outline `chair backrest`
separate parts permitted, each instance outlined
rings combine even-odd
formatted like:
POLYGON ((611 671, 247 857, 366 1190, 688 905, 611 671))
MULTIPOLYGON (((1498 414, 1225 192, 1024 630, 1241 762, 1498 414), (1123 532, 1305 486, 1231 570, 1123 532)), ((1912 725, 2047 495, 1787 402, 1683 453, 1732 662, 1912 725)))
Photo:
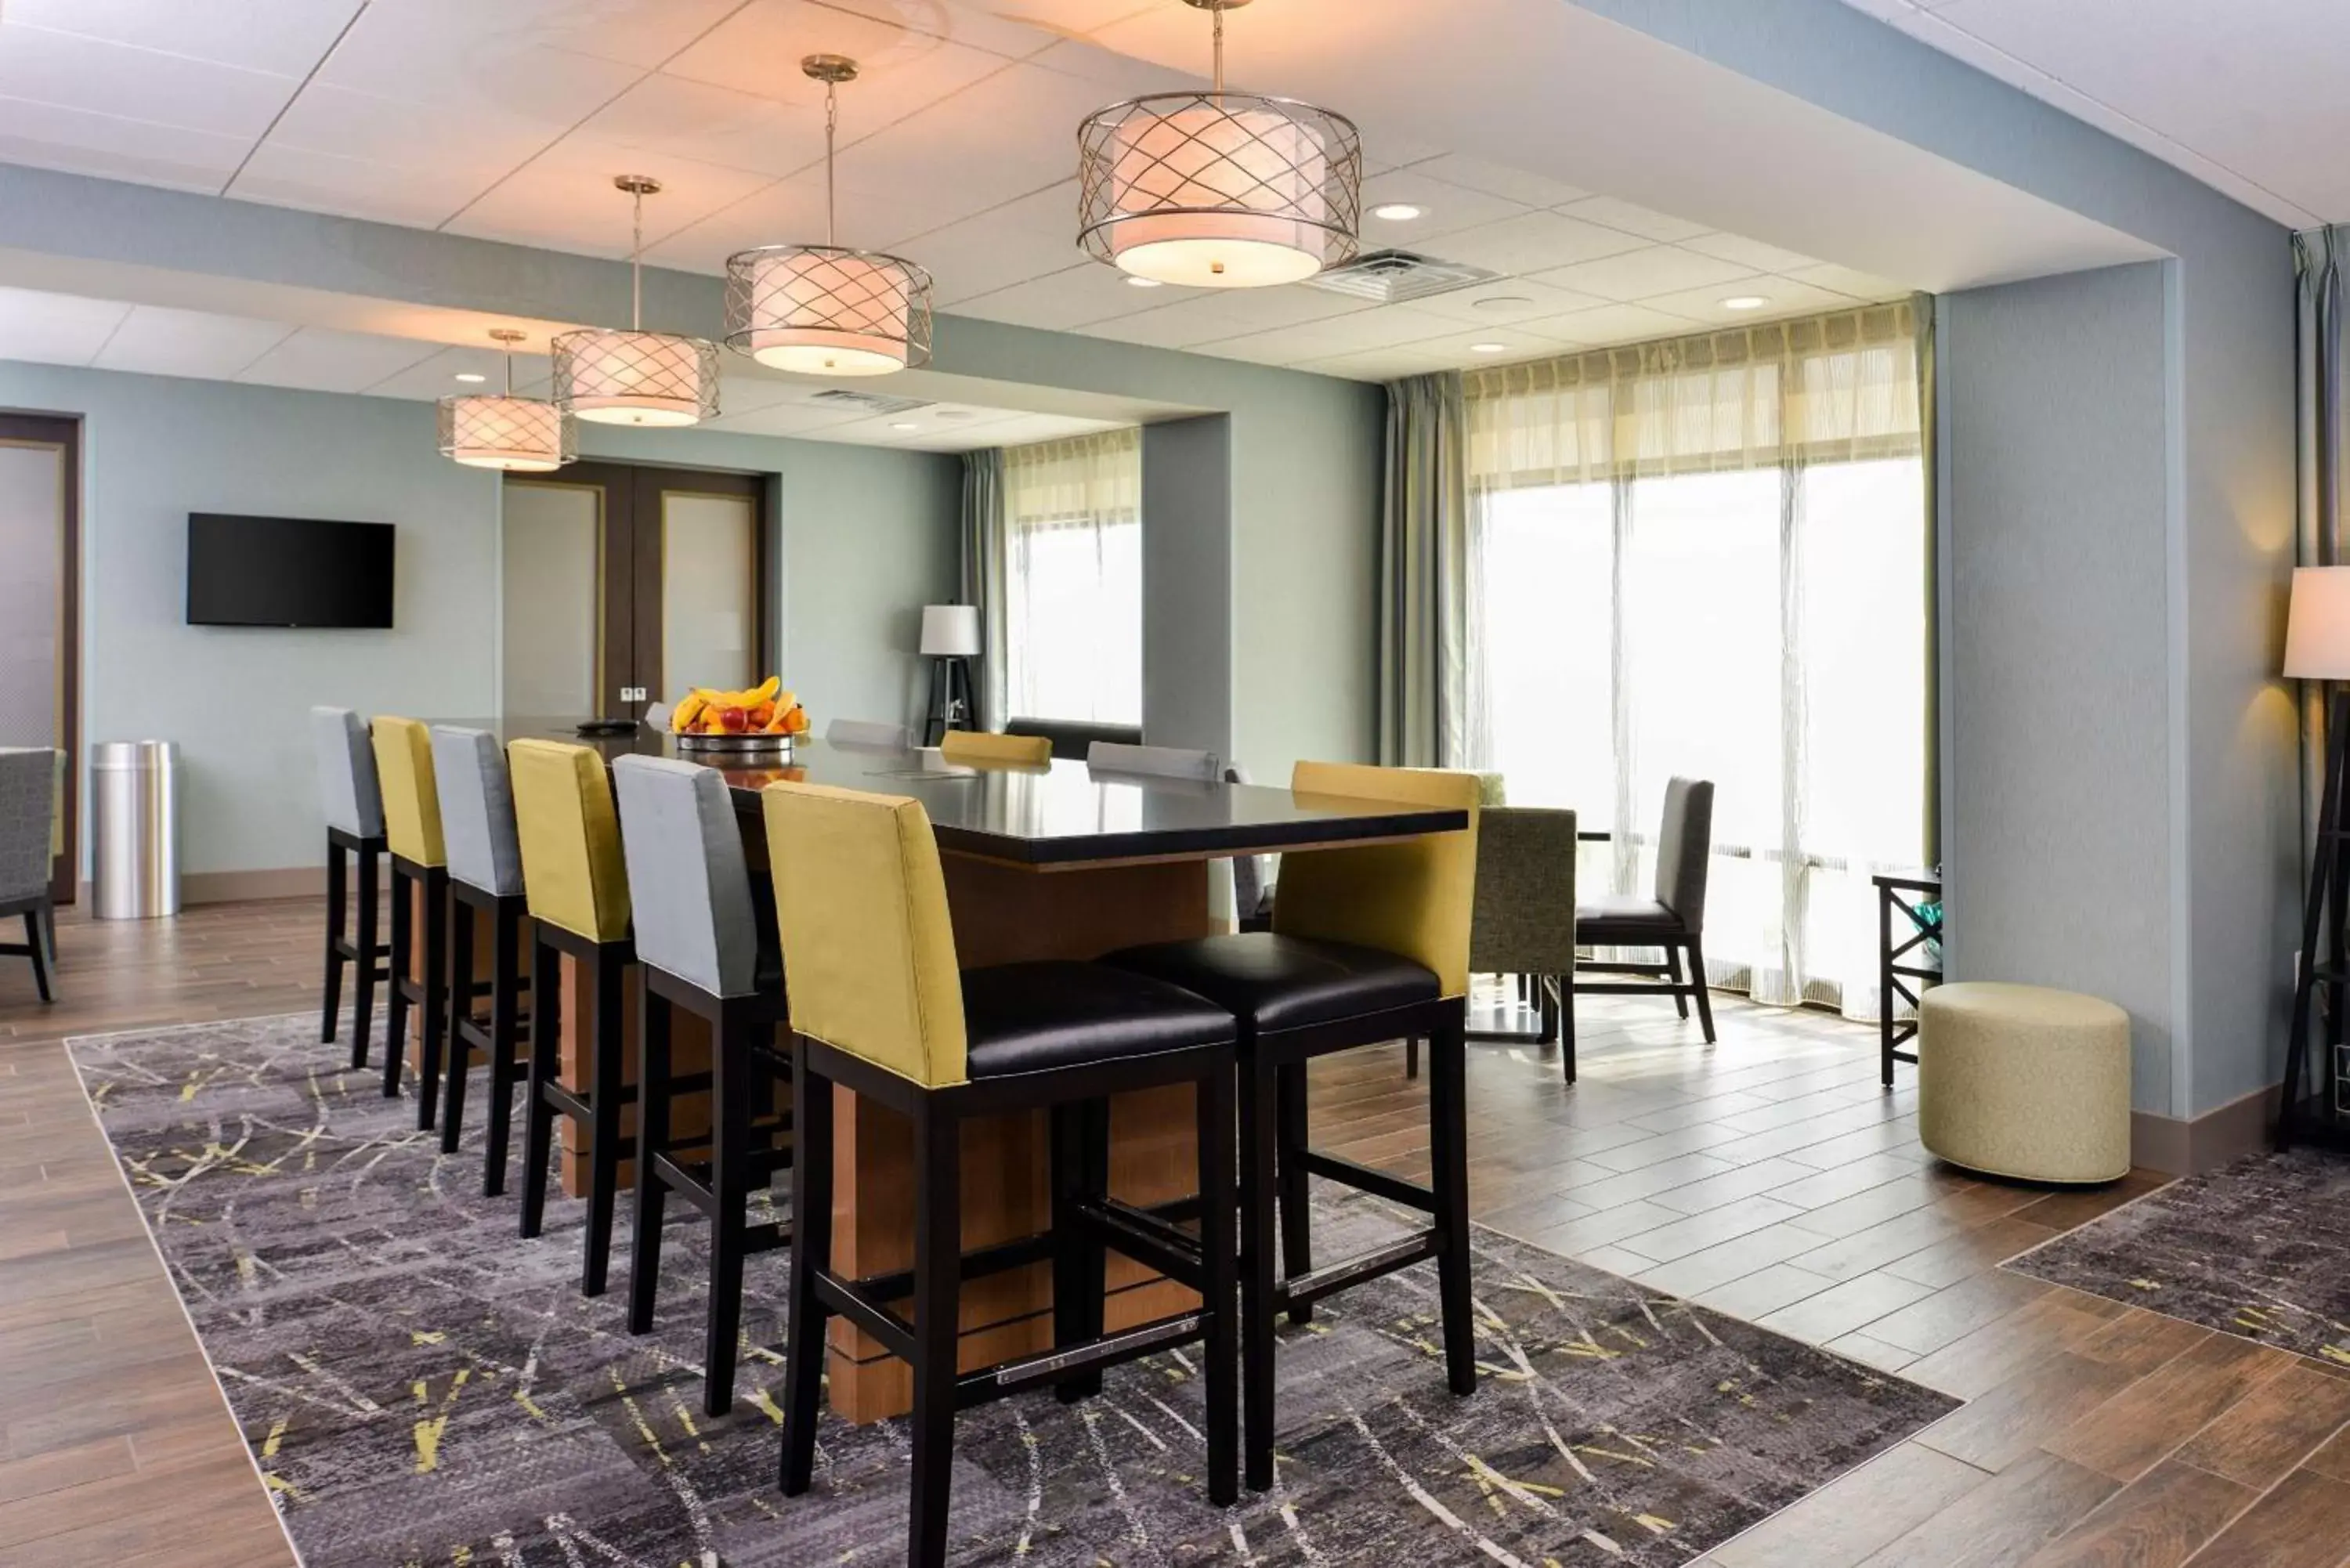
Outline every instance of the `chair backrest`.
POLYGON ((382 796, 385 834, 390 853, 399 857, 427 867, 446 865, 446 853, 429 734, 425 725, 405 718, 379 716, 372 721, 373 749, 382 796))
POLYGON ((616 814, 605 763, 599 754, 588 747, 539 739, 521 739, 509 743, 508 757, 528 909, 532 917, 598 942, 619 941, 629 934, 631 906, 616 814))
POLYGON ((54 856, 51 848, 57 754, 47 748, 0 748, 0 901, 36 898, 48 888, 54 856))
POLYGON ((1565 975, 1575 968, 1577 841, 1577 815, 1572 810, 1488 805, 1479 811, 1470 956, 1471 971, 1481 973, 1565 975))
POLYGON ((671 706, 664 702, 655 701, 647 707, 639 721, 645 728, 657 732, 666 732, 670 727, 673 711, 671 706))
POLYGON ((1447 996, 1466 994, 1480 788, 1474 774, 1300 761, 1293 773, 1293 792, 1461 809, 1469 814, 1468 830, 1285 854, 1273 924, 1277 932, 1355 943, 1412 959, 1435 972, 1447 996))
POLYGON ((1214 782, 1220 777, 1219 759, 1211 752, 1095 741, 1091 743, 1086 759, 1090 772, 1107 773, 1214 782))
POLYGON ((380 837, 385 832, 383 807, 376 763, 366 723, 348 708, 312 707, 310 713, 325 820, 328 826, 359 837, 380 837))
POLYGON ((907 726, 881 722, 836 718, 828 724, 825 738, 827 744, 858 746, 903 751, 910 746, 910 736, 907 726))
POLYGON ((441 807, 445 848, 452 877, 495 896, 509 897, 524 893, 524 879, 512 794, 505 759, 494 736, 482 730, 436 725, 431 729, 434 777, 441 807))
POLYGON ((1655 897, 1674 912, 1692 933, 1701 932, 1711 857, 1711 827, 1714 786, 1711 782, 1675 777, 1668 783, 1658 848, 1655 897))
POLYGON ((610 763, 631 905, 637 959, 721 996, 748 995, 755 990, 759 936, 742 834, 723 777, 711 768, 671 759, 623 755, 610 763))
POLYGON ((1053 757, 1052 742, 1045 736, 1024 736, 981 732, 951 731, 942 736, 940 749, 943 760, 962 765, 1011 765, 1048 766, 1053 757))
MULTIPOLYGON (((1262 906, 1265 891, 1272 884, 1276 857, 1270 856, 1239 856, 1232 862, 1235 911, 1239 919, 1244 921, 1258 911, 1262 906)), ((1227 784, 1245 785, 1252 782, 1246 768, 1234 763, 1224 768, 1222 777, 1227 784)))
POLYGON ((1048 740, 1054 758, 1084 761, 1092 743, 1097 741, 1139 745, 1143 738, 1140 725, 1028 717, 1013 717, 1004 723, 1003 733, 1024 736, 1042 736, 1048 740))
POLYGON ((954 940, 939 854, 928 814, 912 799, 779 782, 761 792, 793 1029, 925 1087, 945 1087, 967 1080, 967 1043, 954 940))

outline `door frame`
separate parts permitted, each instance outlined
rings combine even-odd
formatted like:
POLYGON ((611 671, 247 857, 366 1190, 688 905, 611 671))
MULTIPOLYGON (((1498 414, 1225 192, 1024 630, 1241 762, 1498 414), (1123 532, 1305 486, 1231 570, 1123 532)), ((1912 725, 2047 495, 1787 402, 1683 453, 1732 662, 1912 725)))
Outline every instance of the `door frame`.
POLYGON ((0 444, 55 449, 61 468, 58 607, 55 727, 57 747, 66 753, 62 806, 63 846, 52 867, 50 891, 54 903, 73 905, 78 891, 81 728, 79 709, 81 664, 80 609, 81 584, 81 415, 0 412, 0 444))

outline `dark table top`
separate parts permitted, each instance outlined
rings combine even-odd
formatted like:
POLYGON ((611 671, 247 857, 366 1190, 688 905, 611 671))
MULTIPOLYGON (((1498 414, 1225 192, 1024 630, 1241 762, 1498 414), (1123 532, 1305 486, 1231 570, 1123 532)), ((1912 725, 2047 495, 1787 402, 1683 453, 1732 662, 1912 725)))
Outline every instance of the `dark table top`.
POLYGON ((1290 789, 1091 773, 1083 763, 1056 761, 1048 768, 962 768, 941 763, 937 753, 828 745, 815 737, 800 737, 788 759, 734 762, 681 751, 669 734, 642 728, 619 736, 580 736, 572 721, 514 717, 504 721, 439 721, 488 730, 504 742, 526 736, 585 743, 609 758, 629 754, 678 757, 715 766, 733 790, 738 809, 755 809, 759 788, 781 779, 912 797, 924 805, 942 849, 1044 867, 1142 858, 1213 858, 1315 845, 1410 836, 1466 828, 1466 812, 1337 796, 1294 794, 1290 789))

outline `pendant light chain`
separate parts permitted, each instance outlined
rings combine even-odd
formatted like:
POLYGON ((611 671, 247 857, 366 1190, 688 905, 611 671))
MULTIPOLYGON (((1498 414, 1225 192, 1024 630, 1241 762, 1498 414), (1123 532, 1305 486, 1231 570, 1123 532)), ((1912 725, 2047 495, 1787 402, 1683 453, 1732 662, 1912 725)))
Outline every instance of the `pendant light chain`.
POLYGON ((837 197, 836 141, 837 119, 837 81, 827 77, 826 82, 827 192, 827 245, 837 248, 837 197))
POLYGON ((1213 92, 1220 105, 1224 95, 1225 84, 1224 63, 1224 7, 1220 4, 1212 8, 1213 65, 1213 92))
POLYGON ((641 331, 641 287, 642 203, 644 193, 643 185, 639 182, 632 186, 632 330, 641 331))

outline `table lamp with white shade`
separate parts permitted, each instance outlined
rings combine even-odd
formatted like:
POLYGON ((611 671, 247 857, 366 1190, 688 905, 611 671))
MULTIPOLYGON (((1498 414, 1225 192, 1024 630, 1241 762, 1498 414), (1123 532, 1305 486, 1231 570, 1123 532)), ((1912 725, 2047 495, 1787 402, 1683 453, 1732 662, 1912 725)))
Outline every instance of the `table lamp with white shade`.
POLYGON ((2345 961, 2345 916, 2350 916, 2350 879, 2340 874, 2344 840, 2345 760, 2350 754, 2350 566, 2296 567, 2292 582, 2283 672, 2288 679, 2330 682, 2325 693, 2326 751, 2315 847, 2305 901, 2277 1145, 2282 1148, 2295 1141, 2350 1147, 2350 1046, 2345 1044, 2345 984, 2350 984, 2350 961, 2345 961), (2314 990, 2327 986, 2333 997, 2322 1023, 2322 1065, 2311 1075, 2313 1088, 2324 1081, 2314 1101, 2305 1096, 2303 1081, 2314 990))
POLYGON ((930 708, 922 743, 935 746, 947 730, 972 729, 973 721, 969 660, 982 654, 982 632, 979 609, 976 606, 946 604, 924 606, 920 652, 933 661, 930 708))

